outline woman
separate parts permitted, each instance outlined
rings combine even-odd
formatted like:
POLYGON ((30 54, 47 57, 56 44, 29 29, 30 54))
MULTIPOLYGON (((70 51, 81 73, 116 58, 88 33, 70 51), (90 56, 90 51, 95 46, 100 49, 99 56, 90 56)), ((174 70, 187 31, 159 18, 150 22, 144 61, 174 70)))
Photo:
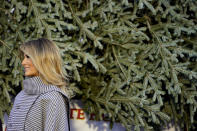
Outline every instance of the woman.
POLYGON ((62 63, 58 48, 53 42, 45 38, 41 38, 41 39, 29 41, 22 45, 21 45, 20 49, 24 54, 24 58, 22 62, 22 66, 24 67, 26 79, 23 82, 23 90, 16 96, 15 101, 8 120, 7 127, 7 131, 42 131, 40 130, 49 131, 70 131, 69 124, 69 106, 68 93, 66 93, 66 82, 65 73, 63 72, 62 63))

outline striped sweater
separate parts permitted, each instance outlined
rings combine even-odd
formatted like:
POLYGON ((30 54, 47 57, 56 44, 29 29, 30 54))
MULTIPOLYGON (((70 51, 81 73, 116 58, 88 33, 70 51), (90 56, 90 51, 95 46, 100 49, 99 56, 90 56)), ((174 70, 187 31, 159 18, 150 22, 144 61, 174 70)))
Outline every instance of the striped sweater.
POLYGON ((7 125, 7 131, 69 131, 69 121, 68 117, 69 111, 69 101, 67 95, 64 93, 57 87, 53 85, 47 85, 43 83, 40 77, 36 76, 31 78, 26 79, 23 81, 24 89, 16 96, 13 107, 10 114, 7 125))

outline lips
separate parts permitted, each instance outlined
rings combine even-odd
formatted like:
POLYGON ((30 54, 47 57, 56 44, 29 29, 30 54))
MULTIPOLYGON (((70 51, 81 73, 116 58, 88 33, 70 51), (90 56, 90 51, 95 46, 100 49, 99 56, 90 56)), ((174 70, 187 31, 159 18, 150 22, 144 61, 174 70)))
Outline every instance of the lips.
POLYGON ((24 67, 25 71, 29 69, 29 67, 24 67))

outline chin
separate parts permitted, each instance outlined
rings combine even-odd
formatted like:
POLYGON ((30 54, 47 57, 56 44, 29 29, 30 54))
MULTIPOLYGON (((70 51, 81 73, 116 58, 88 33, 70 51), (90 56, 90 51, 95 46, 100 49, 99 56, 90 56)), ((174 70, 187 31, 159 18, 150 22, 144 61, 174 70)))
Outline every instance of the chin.
POLYGON ((31 75, 24 75, 27 77, 31 77, 31 75))
POLYGON ((36 75, 32 74, 25 73, 26 78, 27 77, 32 77, 36 75))
POLYGON ((30 77, 38 76, 38 73, 37 72, 29 71, 31 72, 27 71, 24 73, 25 76, 30 77))

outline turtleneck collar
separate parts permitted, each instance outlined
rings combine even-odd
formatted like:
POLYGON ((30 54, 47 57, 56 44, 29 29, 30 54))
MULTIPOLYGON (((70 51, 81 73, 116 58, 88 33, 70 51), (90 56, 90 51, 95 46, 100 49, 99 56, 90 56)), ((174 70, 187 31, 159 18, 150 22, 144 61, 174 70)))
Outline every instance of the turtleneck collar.
POLYGON ((54 85, 46 84, 45 84, 39 76, 35 76, 35 77, 28 78, 23 81, 24 91, 25 93, 33 95, 33 94, 37 94, 37 95, 51 91, 56 91, 61 92, 65 95, 68 96, 62 92, 61 89, 54 85))

